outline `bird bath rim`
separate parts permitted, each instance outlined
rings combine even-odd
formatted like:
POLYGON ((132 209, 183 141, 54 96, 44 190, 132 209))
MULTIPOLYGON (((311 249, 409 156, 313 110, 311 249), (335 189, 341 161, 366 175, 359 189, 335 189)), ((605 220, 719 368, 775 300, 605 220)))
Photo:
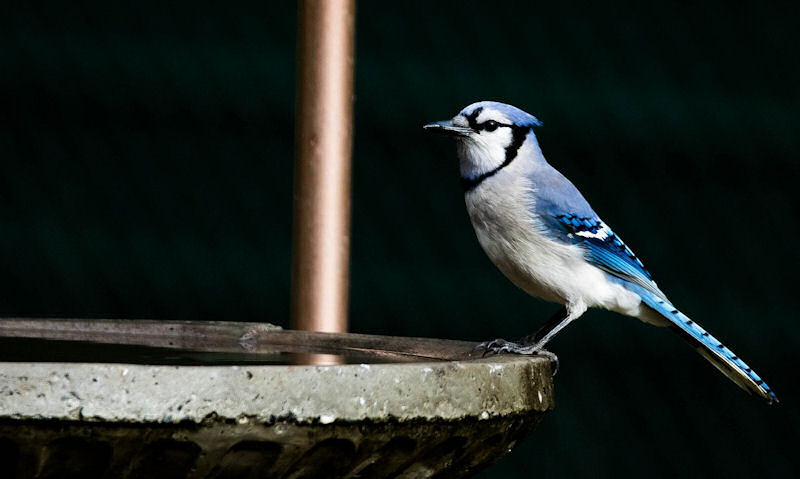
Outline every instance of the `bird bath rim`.
POLYGON ((57 418, 74 420, 172 423, 184 421, 199 423, 212 414, 232 421, 250 419, 265 423, 281 418, 302 422, 329 422, 336 421, 483 418, 530 412, 544 412, 553 408, 553 386, 549 359, 543 357, 506 355, 482 357, 470 342, 433 339, 289 331, 264 323, 122 320, 9 319, 0 319, 0 337, 7 341, 50 340, 89 342, 74 344, 73 350, 81 350, 80 344, 101 345, 110 349, 134 346, 170 353, 231 354, 247 358, 273 358, 277 355, 344 354, 362 361, 351 364, 306 365, 278 364, 188 364, 151 363, 137 364, 128 361, 28 362, 0 362, 0 418, 57 418))

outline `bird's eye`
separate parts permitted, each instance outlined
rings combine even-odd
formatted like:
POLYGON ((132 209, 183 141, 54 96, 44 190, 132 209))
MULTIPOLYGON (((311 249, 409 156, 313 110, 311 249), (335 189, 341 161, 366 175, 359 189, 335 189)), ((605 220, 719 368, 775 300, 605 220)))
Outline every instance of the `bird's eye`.
POLYGON ((487 131, 491 132, 495 130, 499 127, 499 123, 493 120, 488 120, 482 124, 482 128, 487 131))

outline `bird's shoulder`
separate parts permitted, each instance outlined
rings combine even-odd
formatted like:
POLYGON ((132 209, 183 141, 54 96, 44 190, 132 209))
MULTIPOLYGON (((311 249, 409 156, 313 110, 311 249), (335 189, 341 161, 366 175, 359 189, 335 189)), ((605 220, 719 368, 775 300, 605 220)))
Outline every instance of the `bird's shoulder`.
POLYGON ((573 183, 557 170, 547 163, 543 163, 534 168, 527 176, 531 191, 533 201, 532 206, 535 213, 544 217, 554 217, 561 214, 571 214, 588 218, 599 219, 583 195, 573 183))

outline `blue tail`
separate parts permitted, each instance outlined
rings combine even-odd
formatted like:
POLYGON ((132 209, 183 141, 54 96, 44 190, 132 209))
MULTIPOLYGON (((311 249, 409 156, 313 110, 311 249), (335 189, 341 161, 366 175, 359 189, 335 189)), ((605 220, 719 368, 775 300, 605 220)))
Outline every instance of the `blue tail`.
POLYGON ((778 402, 778 398, 768 385, 743 361, 728 348, 693 321, 674 307, 671 303, 640 286, 628 283, 626 287, 640 295, 645 304, 668 320, 673 328, 680 336, 694 347, 697 351, 730 379, 743 389, 764 398, 770 404, 778 402))

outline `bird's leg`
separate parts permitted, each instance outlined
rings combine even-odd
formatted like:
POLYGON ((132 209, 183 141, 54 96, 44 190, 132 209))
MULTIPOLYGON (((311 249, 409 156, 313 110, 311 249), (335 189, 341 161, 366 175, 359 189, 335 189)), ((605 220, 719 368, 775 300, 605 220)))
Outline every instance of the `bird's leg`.
POLYGON ((536 351, 530 351, 529 347, 535 344, 543 337, 549 333, 563 321, 567 315, 567 311, 566 307, 562 307, 534 333, 526 336, 515 342, 505 340, 500 338, 478 344, 475 349, 485 349, 484 355, 491 353, 497 354, 502 353, 532 354, 536 351))
POLYGON ((553 329, 556 326, 567 316, 567 311, 566 307, 562 307, 557 311, 532 334, 524 336, 517 341, 520 345, 526 346, 534 344, 553 329))
POLYGON ((558 369, 558 357, 553 353, 544 349, 544 347, 547 343, 551 339, 567 325, 582 314, 586 309, 586 305, 580 304, 569 304, 562 308, 535 333, 531 336, 526 337, 522 339, 523 344, 514 343, 501 339, 480 343, 475 349, 485 349, 484 356, 489 353, 493 353, 497 354, 506 352, 525 355, 539 354, 550 358, 555 363, 554 374, 558 369), (527 338, 531 338, 531 343, 526 342, 527 338))
MULTIPOLYGON (((528 346, 536 344, 539 340, 550 332, 563 321, 567 315, 567 311, 566 307, 561 307, 544 323, 532 334, 523 337, 517 342, 522 346, 528 346)), ((550 358, 552 365, 552 375, 555 376, 559 370, 560 364, 559 360, 556 354, 548 350, 542 348, 536 354, 550 358)))
POLYGON ((551 361, 552 365, 553 377, 558 372, 559 366, 559 361, 557 356, 553 353, 540 347, 538 350, 530 350, 530 346, 534 345, 543 337, 549 333, 562 322, 567 315, 567 311, 566 307, 562 307, 544 323, 540 326, 536 332, 522 338, 515 343, 501 339, 497 339, 481 343, 475 349, 484 349, 484 356, 490 353, 498 354, 503 352, 522 354, 536 354, 548 357, 551 361))

